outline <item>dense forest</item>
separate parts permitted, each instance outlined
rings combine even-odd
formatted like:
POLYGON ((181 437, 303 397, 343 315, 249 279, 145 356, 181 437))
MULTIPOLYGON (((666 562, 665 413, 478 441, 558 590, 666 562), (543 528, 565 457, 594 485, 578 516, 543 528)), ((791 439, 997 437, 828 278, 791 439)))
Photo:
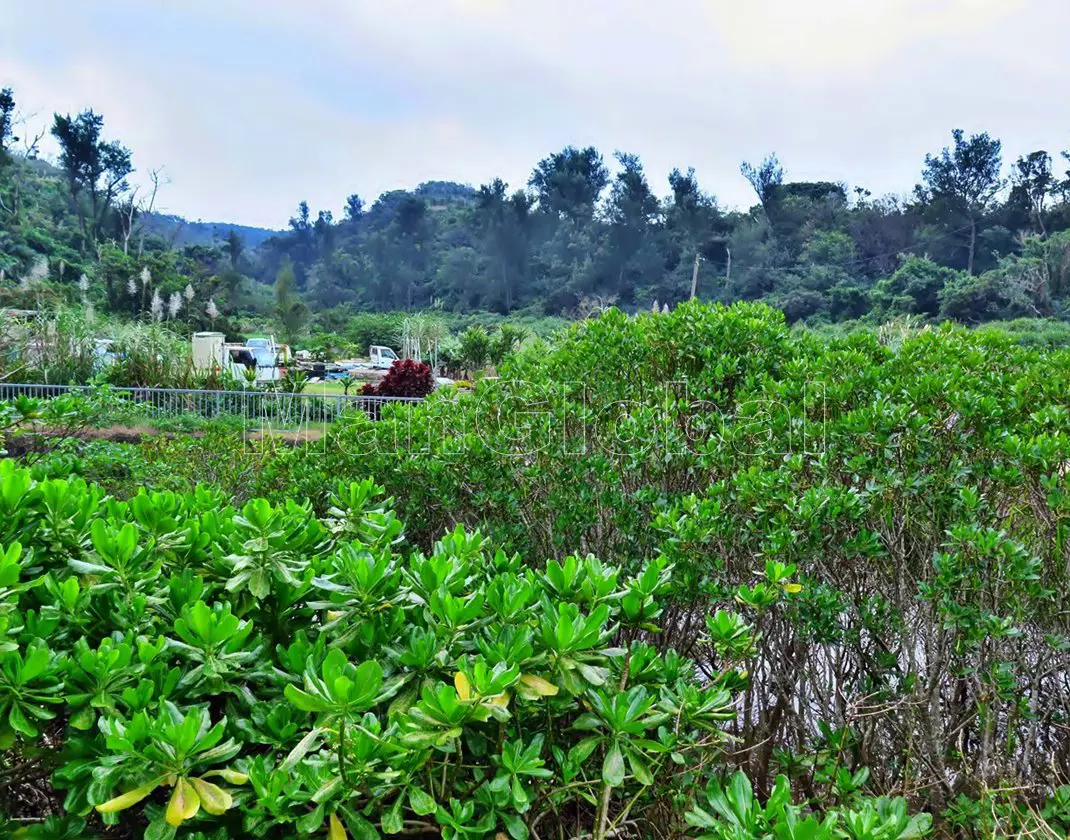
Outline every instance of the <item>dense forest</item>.
POLYGON ((33 136, 10 88, 0 98, 0 295, 9 307, 48 300, 84 301, 111 313, 205 320, 246 312, 279 318, 293 335, 313 319, 337 321, 342 313, 428 309, 579 316, 612 304, 631 311, 688 300, 762 300, 783 310, 790 321, 882 320, 899 315, 974 322, 1023 316, 1065 318, 1070 312, 1070 175, 1070 152, 1027 151, 1011 162, 996 137, 953 131, 950 144, 919 159, 918 181, 901 196, 878 196, 843 183, 793 181, 774 153, 740 168, 754 189, 756 203, 746 211, 724 208, 686 165, 669 173, 663 189, 634 154, 568 146, 537 162, 526 185, 493 181, 478 187, 438 181, 386 193, 369 203, 356 193, 346 198, 341 218, 301 201, 284 232, 185 221, 153 212, 164 184, 157 172, 149 173, 150 188, 133 186, 134 154, 119 141, 108 139, 102 116, 90 110, 74 115, 56 114, 48 130, 60 150, 54 162, 42 160, 38 151, 45 132, 33 136))

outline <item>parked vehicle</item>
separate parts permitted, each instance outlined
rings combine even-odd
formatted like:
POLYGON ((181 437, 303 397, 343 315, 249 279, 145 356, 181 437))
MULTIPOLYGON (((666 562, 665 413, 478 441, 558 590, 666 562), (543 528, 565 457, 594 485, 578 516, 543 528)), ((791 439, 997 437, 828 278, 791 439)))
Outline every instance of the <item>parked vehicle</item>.
POLYGON ((372 345, 369 349, 369 355, 370 367, 377 369, 387 370, 391 367, 393 363, 399 359, 398 355, 391 348, 384 346, 372 345))
POLYGON ((256 369, 256 383, 276 382, 286 374, 284 366, 289 359, 289 349, 287 345, 280 345, 275 342, 274 336, 249 338, 244 344, 225 342, 225 336, 218 332, 198 332, 193 335, 193 363, 196 370, 205 371, 216 369, 229 372, 235 379, 242 380, 246 379, 246 371, 256 369))
POLYGON ((299 362, 299 366, 313 377, 330 380, 350 376, 357 379, 376 381, 400 358, 390 346, 372 345, 367 358, 342 359, 332 362, 319 363, 308 361, 299 362))
POLYGON ((244 347, 253 354, 256 365, 258 382, 271 382, 278 381, 284 374, 281 366, 284 361, 281 346, 277 345, 273 336, 269 337, 256 337, 247 339, 244 347))
POLYGON ((102 338, 98 338, 94 340, 94 370, 98 372, 106 368, 115 363, 119 359, 118 354, 115 349, 115 343, 112 339, 102 338))

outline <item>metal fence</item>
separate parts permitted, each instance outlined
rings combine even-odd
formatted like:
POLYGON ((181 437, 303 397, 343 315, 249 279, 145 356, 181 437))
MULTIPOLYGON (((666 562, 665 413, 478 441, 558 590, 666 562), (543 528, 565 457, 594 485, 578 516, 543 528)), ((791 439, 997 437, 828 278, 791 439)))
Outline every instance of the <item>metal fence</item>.
POLYGON ((229 418, 248 427, 294 429, 329 422, 358 411, 378 420, 384 404, 417 404, 422 398, 393 397, 244 390, 215 390, 61 385, 0 382, 0 401, 12 400, 21 395, 39 399, 50 399, 69 394, 83 394, 101 398, 105 415, 108 404, 114 407, 114 417, 109 420, 117 425, 125 420, 179 420, 183 418, 221 419, 229 418))

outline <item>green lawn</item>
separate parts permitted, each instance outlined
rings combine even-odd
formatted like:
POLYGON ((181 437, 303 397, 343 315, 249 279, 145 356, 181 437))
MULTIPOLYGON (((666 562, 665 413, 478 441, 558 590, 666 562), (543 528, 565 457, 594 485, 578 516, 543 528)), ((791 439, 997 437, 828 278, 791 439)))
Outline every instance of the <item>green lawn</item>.
MULTIPOLYGON (((332 381, 309 382, 302 393, 328 396, 339 395, 346 393, 338 380, 330 380, 332 381)), ((349 396, 358 395, 364 383, 372 380, 357 380, 350 387, 349 392, 349 396)))
MULTIPOLYGON (((304 390, 304 393, 322 395, 340 395, 344 394, 344 390, 341 384, 336 380, 331 381, 325 381, 308 383, 304 390)), ((350 394, 359 393, 361 385, 356 383, 350 387, 350 394)))

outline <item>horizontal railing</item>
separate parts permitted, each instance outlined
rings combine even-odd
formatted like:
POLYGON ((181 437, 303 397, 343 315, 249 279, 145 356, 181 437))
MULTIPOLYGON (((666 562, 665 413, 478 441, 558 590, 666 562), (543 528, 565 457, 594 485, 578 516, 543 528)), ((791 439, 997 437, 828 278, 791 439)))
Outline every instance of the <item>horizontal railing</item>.
POLYGON ((23 396, 40 399, 49 399, 69 394, 108 395, 131 405, 125 406, 133 413, 142 413, 149 419, 191 417, 240 419, 246 423, 279 428, 292 428, 332 421, 348 412, 361 411, 373 418, 378 418, 382 407, 387 404, 419 403, 423 398, 369 396, 360 394, 327 394, 250 390, 214 390, 138 387, 60 385, 34 383, 0 383, 0 401, 8 401, 23 396))

